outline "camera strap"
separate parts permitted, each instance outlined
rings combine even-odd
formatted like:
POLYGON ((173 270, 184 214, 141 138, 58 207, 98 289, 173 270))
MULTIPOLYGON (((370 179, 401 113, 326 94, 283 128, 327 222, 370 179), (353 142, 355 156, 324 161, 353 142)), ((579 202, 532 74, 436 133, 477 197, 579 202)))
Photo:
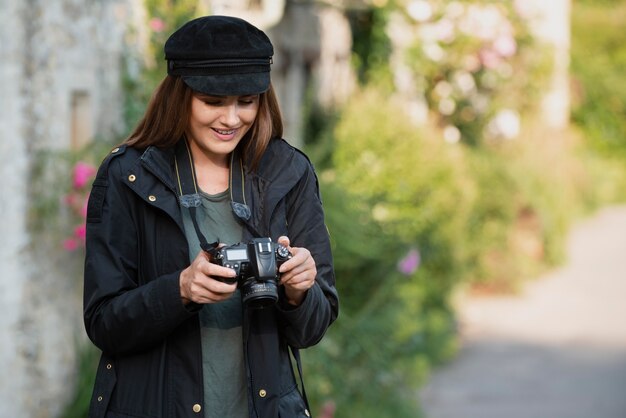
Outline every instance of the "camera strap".
POLYGON ((304 384, 304 380, 302 367, 300 354, 299 349, 289 346, 293 357, 295 359, 301 386, 301 393, 306 406, 310 411, 310 405, 306 393, 304 384))
MULTIPOLYGON (((182 207, 189 209, 193 225, 201 247, 205 251, 210 252, 216 248, 219 243, 208 243, 198 224, 197 217, 197 209, 202 203, 202 199, 198 191, 198 189, 193 159, 187 140, 183 138, 176 147, 175 154, 175 167, 178 184, 179 198, 179 202, 182 207)), ((256 230, 249 222, 251 216, 251 212, 245 201, 244 188, 244 178, 243 165, 237 149, 231 153, 229 181, 229 185, 231 200, 231 207, 236 218, 240 220, 252 233, 255 236, 260 236, 256 230)))

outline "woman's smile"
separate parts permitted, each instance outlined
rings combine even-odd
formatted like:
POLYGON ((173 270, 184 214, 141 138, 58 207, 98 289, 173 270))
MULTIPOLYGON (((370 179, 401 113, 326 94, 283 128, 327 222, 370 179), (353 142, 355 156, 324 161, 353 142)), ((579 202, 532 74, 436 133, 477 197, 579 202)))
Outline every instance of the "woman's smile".
POLYGON ((194 155, 199 152, 213 161, 225 160, 247 133, 256 119, 259 105, 259 95, 233 96, 212 96, 201 94, 196 94, 192 97, 191 110, 188 128, 186 133, 190 143, 191 149, 194 155))
POLYGON ((234 138, 237 131, 237 129, 231 129, 227 130, 215 128, 211 128, 213 131, 217 133, 219 138, 225 140, 230 140, 234 138))

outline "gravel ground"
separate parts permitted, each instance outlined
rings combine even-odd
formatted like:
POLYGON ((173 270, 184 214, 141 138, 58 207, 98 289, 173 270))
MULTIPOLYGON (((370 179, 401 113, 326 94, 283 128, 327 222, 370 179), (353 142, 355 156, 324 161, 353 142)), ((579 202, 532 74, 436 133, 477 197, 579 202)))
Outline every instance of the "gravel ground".
POLYGON ((518 295, 510 296, 469 297, 458 303, 463 347, 457 359, 434 372, 429 383, 419 394, 426 418, 626 418, 626 205, 604 209, 575 227, 569 239, 568 262, 561 268, 528 283, 518 295))

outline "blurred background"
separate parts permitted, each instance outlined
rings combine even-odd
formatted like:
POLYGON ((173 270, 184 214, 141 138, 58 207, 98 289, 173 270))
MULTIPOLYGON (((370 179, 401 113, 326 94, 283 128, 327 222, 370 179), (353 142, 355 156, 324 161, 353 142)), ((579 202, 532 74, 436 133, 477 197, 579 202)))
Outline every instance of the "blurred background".
POLYGON ((454 360, 460 351, 459 324, 454 302, 459 294, 514 294, 524 283, 565 263, 567 235, 575 222, 605 206, 626 201, 626 1, 615 0, 0 0, 0 193, 0 417, 86 417, 98 354, 85 336, 82 323, 82 269, 85 205, 96 167, 111 147, 123 140, 141 116, 152 91, 166 73, 162 45, 172 31, 191 18, 211 13, 242 16, 269 33, 276 50, 272 72, 286 122, 285 138, 311 156, 319 176, 336 263, 337 283, 342 303, 340 317, 319 345, 304 352, 305 375, 313 409, 321 417, 421 417, 424 411, 416 394, 438 368, 454 360))

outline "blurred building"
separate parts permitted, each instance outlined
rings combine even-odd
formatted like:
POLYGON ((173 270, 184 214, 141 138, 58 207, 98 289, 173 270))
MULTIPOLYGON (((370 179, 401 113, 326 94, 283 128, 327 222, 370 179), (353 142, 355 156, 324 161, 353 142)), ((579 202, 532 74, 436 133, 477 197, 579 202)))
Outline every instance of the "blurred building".
MULTIPOLYGON (((47 252, 42 244, 46 230, 34 234, 31 229, 32 202, 39 197, 34 195, 33 174, 42 161, 44 151, 78 148, 94 138, 118 136, 123 126, 123 100, 122 77, 132 69, 132 50, 141 47, 142 8, 140 0, 83 1, 79 0, 1 0, 0 5, 0 91, 0 169, 3 180, 0 184, 0 267, 0 412, 0 418, 57 416, 73 392, 76 372, 76 347, 84 336, 81 317, 82 305, 80 278, 68 278, 61 259, 47 252)), ((53 225, 57 219, 49 219, 42 223, 53 225)))
POLYGON ((325 108, 330 108, 344 102, 355 88, 356 78, 351 64, 352 36, 350 25, 344 11, 346 6, 343 1, 249 0, 200 0, 211 14, 228 15, 244 18, 268 33, 274 46, 275 52, 272 70, 272 82, 278 95, 285 124, 285 138, 297 146, 302 146, 305 96, 310 93, 312 99, 325 108))

